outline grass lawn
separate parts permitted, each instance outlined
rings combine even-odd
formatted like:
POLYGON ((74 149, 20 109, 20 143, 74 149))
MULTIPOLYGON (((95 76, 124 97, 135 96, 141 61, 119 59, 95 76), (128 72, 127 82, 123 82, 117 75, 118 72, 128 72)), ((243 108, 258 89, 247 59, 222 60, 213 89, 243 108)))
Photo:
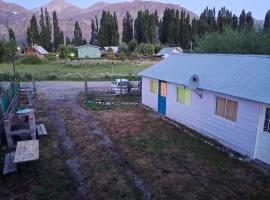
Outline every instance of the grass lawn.
MULTIPOLYGON (((22 81, 26 81, 31 80, 31 74, 33 74, 36 80, 42 81, 49 80, 84 80, 86 75, 87 80, 110 80, 121 77, 125 78, 130 77, 135 80, 139 78, 138 73, 149 66, 154 63, 150 61, 138 62, 126 62, 103 60, 95 60, 87 62, 73 61, 75 62, 68 61, 67 63, 61 62, 52 62, 36 65, 28 65, 16 64, 16 72, 20 77, 22 81)), ((10 80, 10 75, 13 73, 11 64, 0 64, 0 80, 3 79, 10 80)))
POLYGON ((1 168, 0 183, 0 199, 3 200, 13 199, 20 200, 24 199, 29 200, 39 199, 40 200, 59 199, 72 200, 76 199, 77 186, 65 162, 65 156, 59 146, 59 140, 56 135, 56 131, 52 124, 52 119, 49 118, 46 109, 46 105, 39 101, 35 108, 36 119, 37 123, 44 123, 49 134, 45 137, 41 139, 39 144, 40 148, 40 159, 39 161, 28 166, 23 166, 21 169, 21 174, 16 173, 2 178, 2 167, 4 163, 5 154, 7 149, 2 148, 0 152, 0 164, 1 168))
POLYGON ((227 153, 222 152, 213 147, 205 143, 196 137, 190 136, 197 133, 183 126, 178 128, 164 120, 160 116, 138 106, 128 107, 129 108, 118 107, 117 109, 95 110, 90 111, 96 120, 103 129, 111 138, 123 154, 129 165, 133 167, 136 172, 151 188, 155 199, 241 199, 269 199, 270 193, 270 176, 266 176, 256 169, 249 163, 244 161, 240 161, 235 158, 230 157, 227 153), (186 133, 192 133, 191 135, 186 133))

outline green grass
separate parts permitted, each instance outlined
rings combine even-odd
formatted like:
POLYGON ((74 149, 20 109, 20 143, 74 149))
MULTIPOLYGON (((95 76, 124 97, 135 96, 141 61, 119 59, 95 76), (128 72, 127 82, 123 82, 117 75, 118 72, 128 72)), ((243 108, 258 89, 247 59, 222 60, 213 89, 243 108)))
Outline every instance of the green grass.
MULTIPOLYGON (((69 81, 84 80, 85 76, 88 80, 111 80, 117 77, 118 78, 120 77, 125 78, 129 77, 134 80, 139 79, 138 73, 148 67, 152 64, 151 62, 139 63, 131 62, 127 62, 123 63, 114 61, 107 61, 99 60, 101 61, 83 62, 77 61, 66 63, 62 62, 58 62, 45 63, 37 65, 32 65, 16 64, 16 72, 19 76, 21 81, 29 81, 31 78, 31 74, 36 78, 34 79, 39 81, 54 80, 64 80, 69 81)), ((11 78, 9 78, 13 72, 11 64, 0 64, 0 79, 8 81, 11 78)))

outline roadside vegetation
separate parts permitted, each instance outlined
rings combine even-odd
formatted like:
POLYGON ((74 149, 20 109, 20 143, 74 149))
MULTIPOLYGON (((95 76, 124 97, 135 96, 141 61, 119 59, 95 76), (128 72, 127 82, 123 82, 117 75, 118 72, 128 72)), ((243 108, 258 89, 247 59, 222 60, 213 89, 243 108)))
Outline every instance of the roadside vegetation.
MULTIPOLYGON (((44 62, 44 61, 40 64, 24 64, 19 61, 16 65, 16 75, 19 81, 31 81, 34 76, 34 79, 39 81, 52 80, 67 80, 74 81, 85 80, 85 78, 88 80, 112 80, 119 77, 124 78, 130 78, 133 80, 138 80, 139 78, 138 73, 149 66, 154 62, 150 60, 142 61, 126 61, 104 60, 87 60, 83 61, 71 60, 58 60, 60 61, 44 62)), ((12 77, 13 73, 11 64, 0 64, 0 80, 9 81, 12 77)))

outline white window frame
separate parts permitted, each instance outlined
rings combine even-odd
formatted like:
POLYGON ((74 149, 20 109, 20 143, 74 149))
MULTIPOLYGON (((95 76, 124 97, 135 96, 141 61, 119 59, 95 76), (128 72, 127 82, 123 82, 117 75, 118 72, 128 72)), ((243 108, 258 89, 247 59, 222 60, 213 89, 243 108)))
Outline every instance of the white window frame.
POLYGON ((234 124, 237 123, 238 119, 238 113, 239 105, 239 101, 238 101, 234 99, 229 98, 221 95, 215 95, 214 98, 214 116, 220 119, 222 119, 226 121, 234 124), (227 104, 228 100, 233 101, 238 103, 236 114, 236 120, 234 121, 230 120, 226 118, 227 114, 227 104), (224 98, 226 100, 225 105, 225 113, 224 111, 225 116, 223 117, 216 114, 217 108, 217 99, 220 98, 224 98))

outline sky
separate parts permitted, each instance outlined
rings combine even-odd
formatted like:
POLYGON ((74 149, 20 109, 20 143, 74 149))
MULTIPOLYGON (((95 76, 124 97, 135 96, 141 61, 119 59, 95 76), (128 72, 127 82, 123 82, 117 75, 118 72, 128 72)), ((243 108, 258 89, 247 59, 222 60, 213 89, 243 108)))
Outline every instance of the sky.
MULTIPOLYGON (((223 6, 229 9, 239 16, 243 8, 247 11, 251 11, 256 19, 264 19, 266 13, 269 8, 270 10, 270 0, 151 0, 156 1, 167 3, 175 3, 190 10, 198 15, 202 12, 205 7, 207 6, 211 8, 216 7, 216 10, 219 10, 223 6)), ((15 3, 30 9, 43 5, 51 1, 49 0, 3 0, 6 2, 10 2, 15 3)), ((101 0, 65 0, 79 7, 85 8, 101 0)), ((114 3, 115 2, 120 2, 124 0, 103 0, 106 2, 114 3)))

